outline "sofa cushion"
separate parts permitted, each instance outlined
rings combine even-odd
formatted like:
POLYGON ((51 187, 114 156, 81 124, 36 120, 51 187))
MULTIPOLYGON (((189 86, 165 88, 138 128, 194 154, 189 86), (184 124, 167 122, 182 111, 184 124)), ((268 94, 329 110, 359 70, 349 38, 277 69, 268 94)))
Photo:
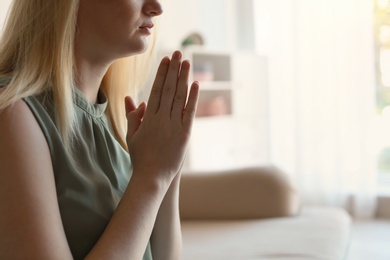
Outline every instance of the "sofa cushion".
POLYGON ((343 209, 327 207, 304 207, 298 215, 291 217, 287 217, 252 220, 206 221, 182 221, 183 243, 183 260, 252 260, 257 259, 300 260, 327 260, 334 260, 343 259, 346 254, 350 233, 351 218, 343 209))
POLYGON ((297 192, 291 184, 287 175, 275 166, 260 166, 258 167, 249 167, 219 171, 203 172, 194 172, 183 174, 180 186, 180 212, 182 220, 225 220, 252 219, 276 217, 294 215, 300 209, 299 197, 297 192))

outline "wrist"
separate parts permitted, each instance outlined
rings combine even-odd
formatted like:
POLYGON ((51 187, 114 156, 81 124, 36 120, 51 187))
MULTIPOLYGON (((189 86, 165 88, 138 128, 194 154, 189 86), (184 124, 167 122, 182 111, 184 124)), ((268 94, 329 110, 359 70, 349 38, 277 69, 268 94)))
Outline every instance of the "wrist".
POLYGON ((154 194, 159 195, 157 194, 165 195, 172 181, 167 178, 159 177, 163 174, 156 174, 156 172, 149 170, 134 170, 131 178, 129 184, 132 188, 133 189, 143 190, 149 194, 154 194))

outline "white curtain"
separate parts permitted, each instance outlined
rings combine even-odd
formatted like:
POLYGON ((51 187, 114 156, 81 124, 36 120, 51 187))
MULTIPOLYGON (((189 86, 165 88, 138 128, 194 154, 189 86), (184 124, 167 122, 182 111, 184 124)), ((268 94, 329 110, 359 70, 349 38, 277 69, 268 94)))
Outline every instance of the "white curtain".
POLYGON ((271 162, 288 172, 301 193, 302 200, 305 205, 327 205, 347 207, 355 217, 364 218, 371 217, 375 214, 376 164, 377 159, 375 137, 375 87, 372 0, 254 0, 257 23, 257 50, 269 57, 270 76, 269 80, 271 151, 271 162))

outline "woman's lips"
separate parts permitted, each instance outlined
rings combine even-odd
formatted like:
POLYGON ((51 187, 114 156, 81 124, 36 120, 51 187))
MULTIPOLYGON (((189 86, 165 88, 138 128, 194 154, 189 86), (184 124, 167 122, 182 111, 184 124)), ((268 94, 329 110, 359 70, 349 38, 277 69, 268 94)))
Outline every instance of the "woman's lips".
POLYGON ((139 27, 140 31, 146 34, 150 35, 153 27, 155 26, 152 24, 145 24, 143 25, 142 25, 139 27))

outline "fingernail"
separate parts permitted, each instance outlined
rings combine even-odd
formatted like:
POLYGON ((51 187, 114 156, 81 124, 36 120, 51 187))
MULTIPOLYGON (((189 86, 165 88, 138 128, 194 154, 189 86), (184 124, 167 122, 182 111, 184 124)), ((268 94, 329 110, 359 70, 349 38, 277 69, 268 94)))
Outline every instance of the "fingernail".
POLYGON ((182 53, 179 51, 175 51, 173 54, 172 59, 180 60, 182 57, 182 53))
POLYGON ((182 68, 187 69, 191 68, 190 67, 190 62, 188 60, 184 60, 186 61, 183 61, 182 66, 182 68))
POLYGON ((167 56, 166 56, 161 60, 161 64, 168 65, 170 61, 170 58, 167 56))

